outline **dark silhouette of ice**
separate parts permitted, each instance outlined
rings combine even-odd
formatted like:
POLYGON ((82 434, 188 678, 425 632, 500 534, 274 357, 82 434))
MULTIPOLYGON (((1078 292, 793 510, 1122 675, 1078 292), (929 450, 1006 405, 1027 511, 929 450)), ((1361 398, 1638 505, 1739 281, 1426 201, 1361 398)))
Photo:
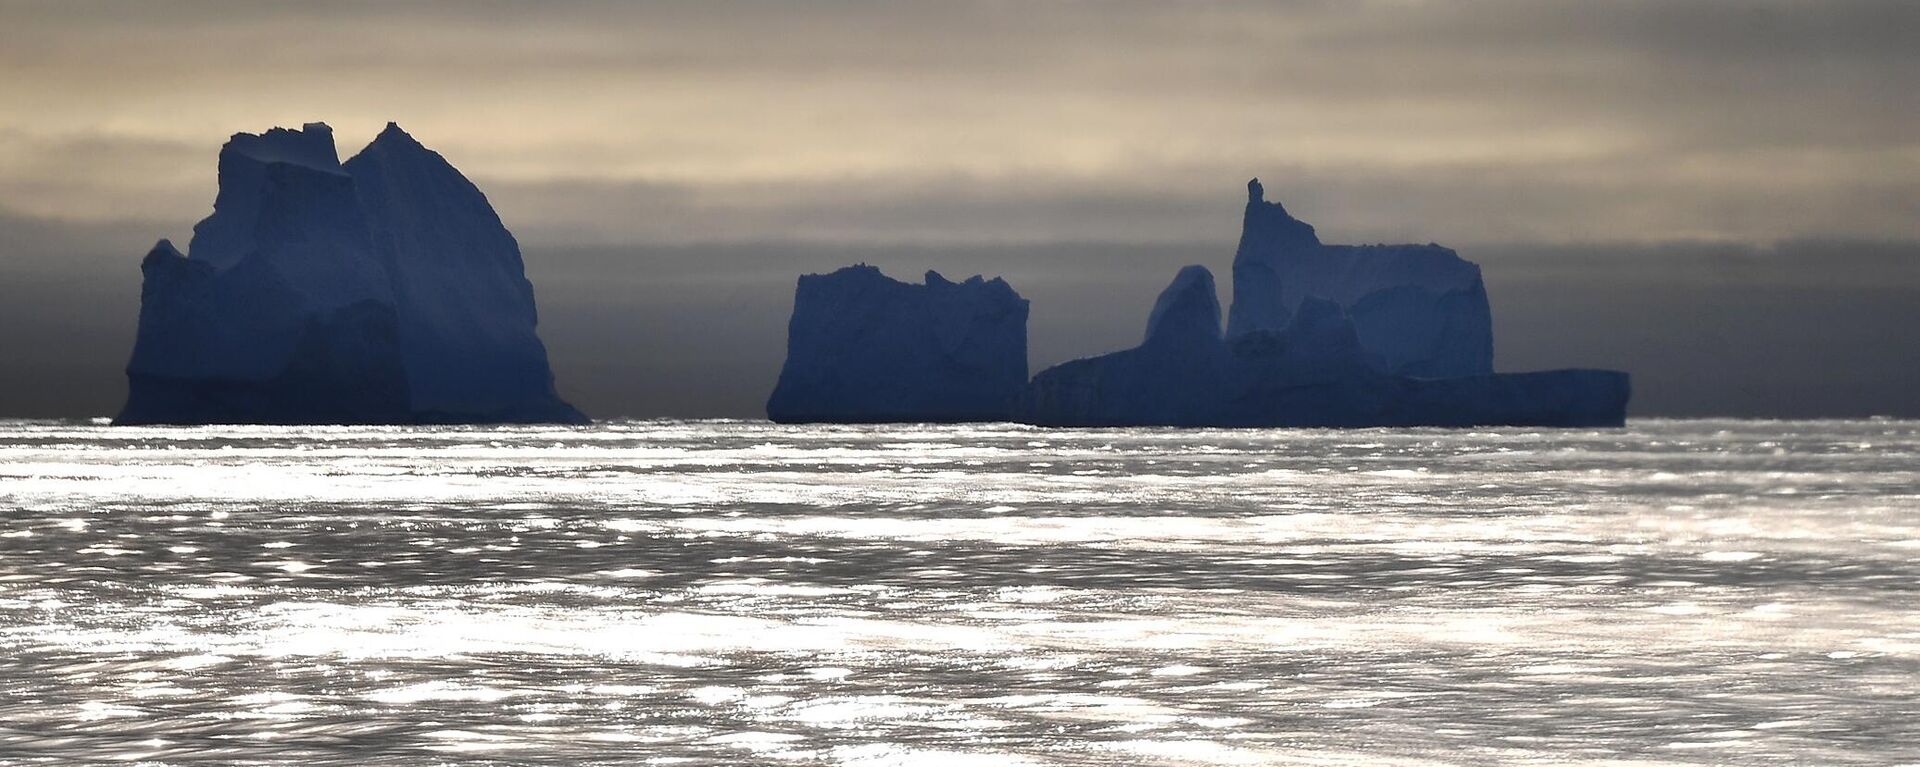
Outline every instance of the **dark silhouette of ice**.
POLYGON ((1171 284, 1160 294, 1150 314, 1142 345, 1150 346, 1203 346, 1219 342, 1221 335, 1221 310, 1211 272, 1202 266, 1192 265, 1180 270, 1171 284))
POLYGON ((1040 423, 1079 422, 1090 424, 1181 424, 1212 408, 1221 396, 1229 362, 1226 347, 1220 331, 1220 309, 1211 272, 1199 265, 1184 267, 1156 301, 1142 344, 1135 348, 1098 357, 1067 362, 1040 372, 1029 386, 1017 416, 1040 423))
POLYGON ((1384 373, 1377 354, 1366 348, 1350 316, 1335 302, 1311 296, 1301 301, 1284 330, 1253 330, 1222 340, 1211 275, 1201 266, 1184 268, 1158 300, 1147 341, 1133 349, 1066 363, 1038 373, 1030 386, 1018 418, 1035 424, 1061 426, 1307 426, 1330 427, 1515 425, 1548 426, 1605 426, 1622 424, 1628 392, 1627 375, 1610 371, 1568 370, 1520 374, 1490 374, 1432 379, 1384 373), (1215 323, 1210 330, 1203 320, 1211 306, 1215 323))
POLYGON ((394 423, 585 422, 585 417, 557 397, 544 348, 535 334, 537 316, 517 244, 478 190, 446 161, 391 124, 369 147, 342 166, 329 127, 315 122, 297 130, 275 128, 263 134, 236 134, 221 151, 215 212, 197 225, 188 256, 163 239, 145 259, 139 332, 128 370, 130 393, 118 423, 394 423))
MULTIPOLYGON (((1213 274, 1201 265, 1184 267, 1154 303, 1142 343, 1135 348, 1057 365, 1034 376, 1014 407, 963 416, 950 405, 922 406, 891 392, 905 380, 918 390, 938 388, 936 369, 918 360, 927 344, 903 340, 897 328, 973 321, 863 267, 801 279, 786 369, 768 411, 775 420, 893 421, 1010 420, 1057 426, 1617 426, 1623 424, 1631 385, 1625 372, 1579 369, 1513 374, 1493 373, 1490 311, 1478 267, 1441 246, 1329 246, 1320 244, 1312 228, 1268 201, 1254 179, 1235 268, 1235 301, 1225 334, 1213 274), (794 418, 789 373, 807 370, 804 401, 836 403, 794 418), (837 280, 841 289, 831 296, 816 282, 811 296, 808 281, 837 280), (882 299, 877 286, 850 299, 856 287, 889 285, 882 299), (876 327, 893 334, 886 343, 873 343, 876 327)), ((1003 337, 996 348, 1013 349, 1017 342, 1003 337)))
POLYGON ((1005 420, 1011 412, 1027 376, 1026 325, 1029 305, 1002 279, 985 280, 978 275, 956 284, 929 270, 923 284, 904 283, 885 276, 875 267, 859 264, 824 275, 800 276, 788 333, 788 355, 767 407, 768 417, 777 422, 949 422, 1005 420))
POLYGON ((1298 316, 1304 302, 1314 298, 1333 302, 1351 317, 1358 337, 1385 372, 1425 377, 1466 376, 1493 372, 1492 313, 1478 266, 1435 244, 1350 246, 1321 244, 1312 226, 1293 218, 1279 202, 1266 202, 1262 185, 1251 179, 1241 239, 1233 264, 1234 303, 1229 318, 1228 336, 1237 336, 1258 330, 1283 330, 1298 316))

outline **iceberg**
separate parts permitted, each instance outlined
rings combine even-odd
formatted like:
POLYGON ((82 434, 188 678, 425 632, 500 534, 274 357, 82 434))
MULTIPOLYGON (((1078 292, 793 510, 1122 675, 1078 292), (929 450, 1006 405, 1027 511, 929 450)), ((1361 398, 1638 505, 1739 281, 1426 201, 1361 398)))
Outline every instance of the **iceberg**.
POLYGON ((1218 313, 1211 274, 1201 266, 1185 267, 1156 302, 1147 339, 1136 348, 1061 364, 1036 374, 1023 398, 1021 420, 1043 426, 1325 427, 1506 426, 1600 427, 1622 425, 1629 392, 1628 376, 1615 371, 1579 370, 1425 378, 1387 373, 1345 309, 1331 300, 1310 296, 1300 302, 1283 330, 1257 329, 1224 340, 1218 332, 1218 313), (1194 318, 1179 341, 1153 331, 1167 315, 1194 318), (1199 319, 1207 306, 1213 307, 1213 333, 1199 319))
POLYGON ((800 276, 788 331, 787 356, 766 408, 770 420, 783 423, 960 422, 1008 419, 1027 379, 1027 304, 1006 281, 975 276, 957 284, 930 270, 922 284, 904 283, 883 275, 878 268, 862 264, 827 273, 800 276))
POLYGON ((377 257, 391 279, 415 420, 433 422, 585 422, 585 417, 558 397, 544 345, 536 334, 537 312, 532 285, 525 276, 520 247, 481 192, 440 155, 424 147, 391 122, 373 142, 343 166, 355 182, 377 257))
POLYGON ((1200 265, 1183 268, 1155 302, 1142 343, 1135 348, 1088 359, 1070 361, 1040 372, 1022 394, 1019 419, 1041 425, 1176 425, 1205 420, 1224 396, 1230 358, 1221 331, 1221 313, 1212 273, 1200 265))
POLYGON ((1224 326, 1213 273, 1200 264, 1183 267, 1153 303, 1140 344, 1130 349, 1068 362, 1043 370, 1022 388, 1012 383, 1024 369, 1026 303, 1000 280, 955 286, 930 271, 924 287, 894 282, 866 265, 801 278, 790 328, 788 359, 767 411, 775 421, 912 421, 1015 420, 1042 426, 1319 427, 1620 426, 1632 391, 1627 373, 1581 368, 1516 374, 1493 372, 1490 306, 1478 266, 1437 245, 1351 247, 1322 245, 1312 227, 1270 201, 1254 179, 1234 268, 1235 299, 1224 326))
POLYGON ((1361 342, 1384 372, 1421 377, 1467 376, 1493 372, 1492 314, 1479 267, 1438 245, 1322 245, 1312 226, 1292 217, 1280 203, 1267 201, 1258 178, 1250 180, 1241 238, 1233 263, 1234 301, 1228 323, 1229 337, 1264 330, 1285 330, 1310 298, 1332 302, 1347 313, 1361 342))
POLYGON ((537 315, 517 244, 478 189, 443 159, 390 123, 369 147, 342 165, 329 126, 314 122, 296 130, 276 128, 261 134, 236 134, 221 150, 214 212, 198 224, 186 255, 163 239, 143 260, 142 304, 134 351, 127 368, 130 394, 116 424, 282 423, 287 424, 372 424, 535 422, 586 423, 586 418, 559 398, 536 327, 537 315))

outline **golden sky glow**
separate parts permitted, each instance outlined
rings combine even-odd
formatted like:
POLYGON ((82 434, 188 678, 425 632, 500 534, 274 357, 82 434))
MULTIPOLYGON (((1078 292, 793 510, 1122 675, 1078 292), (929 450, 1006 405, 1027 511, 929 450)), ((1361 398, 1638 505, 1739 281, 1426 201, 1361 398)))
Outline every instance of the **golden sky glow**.
POLYGON ((334 124, 346 156, 391 118, 474 177, 522 236, 598 242, 724 239, 980 240, 1156 240, 1231 237, 1246 176, 1261 175, 1272 193, 1338 239, 1464 242, 1725 239, 1759 242, 1806 236, 1920 238, 1920 7, 1904 2, 1652 2, 948 3, 348 3, 344 4, 0 2, 0 215, 86 221, 152 221, 177 236, 209 209, 216 151, 228 134, 320 119, 334 124))

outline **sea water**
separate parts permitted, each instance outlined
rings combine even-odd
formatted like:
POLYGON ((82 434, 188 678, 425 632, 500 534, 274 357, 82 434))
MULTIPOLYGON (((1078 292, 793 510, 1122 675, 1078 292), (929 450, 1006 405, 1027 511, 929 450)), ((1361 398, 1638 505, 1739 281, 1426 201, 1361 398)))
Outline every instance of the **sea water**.
POLYGON ((1008 425, 787 427, 751 422, 612 422, 588 428, 127 428, 52 422, 0 422, 0 763, 93 762, 926 765, 1889 764, 1920 761, 1920 421, 1783 422, 1638 420, 1622 430, 1048 430, 1008 425))

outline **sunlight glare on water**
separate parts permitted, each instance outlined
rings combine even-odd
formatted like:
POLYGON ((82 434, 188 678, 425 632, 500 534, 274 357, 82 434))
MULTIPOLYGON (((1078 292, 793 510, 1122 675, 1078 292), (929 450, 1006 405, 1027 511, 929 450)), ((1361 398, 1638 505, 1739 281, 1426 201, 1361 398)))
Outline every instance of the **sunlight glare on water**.
POLYGON ((752 422, 613 422, 589 428, 138 428, 0 421, 0 762, 58 764, 91 761, 410 764, 431 761, 585 764, 1051 765, 1890 764, 1920 760, 1920 422, 1640 421, 1621 431, 1046 430, 1015 426, 784 427, 752 422))

